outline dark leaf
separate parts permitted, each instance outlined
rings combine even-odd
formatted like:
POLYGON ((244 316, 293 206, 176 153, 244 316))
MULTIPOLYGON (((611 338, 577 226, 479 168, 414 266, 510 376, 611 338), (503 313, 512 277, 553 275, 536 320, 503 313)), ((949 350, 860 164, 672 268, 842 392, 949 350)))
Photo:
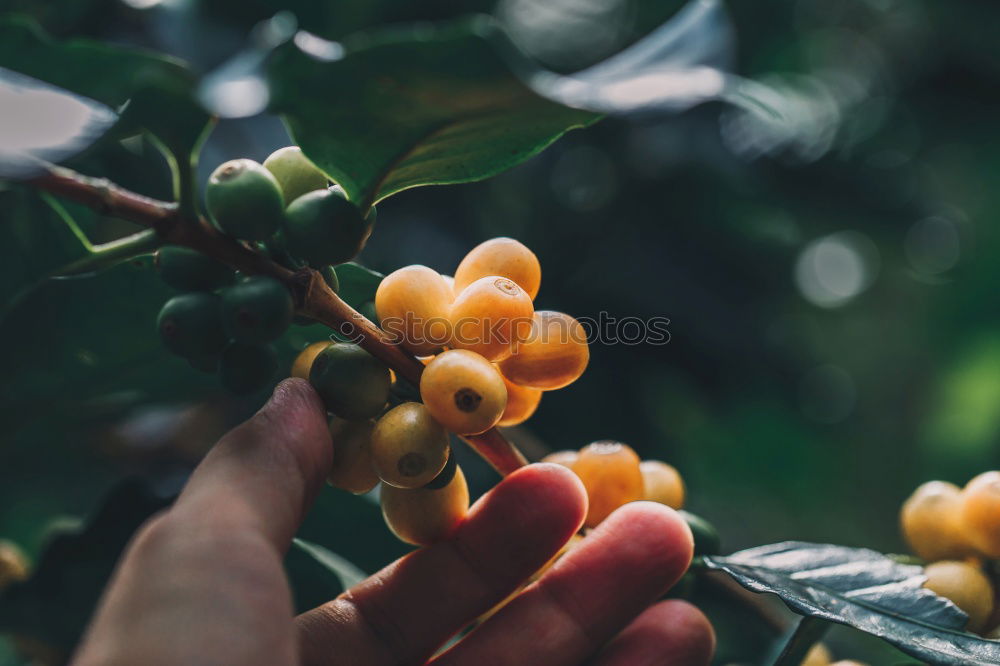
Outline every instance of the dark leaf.
POLYGON ((714 556, 703 558, 707 568, 725 571, 746 588, 756 592, 769 592, 778 595, 789 608, 797 613, 847 625, 882 638, 912 656, 934 664, 1000 664, 1000 642, 990 641, 963 631, 968 617, 950 602, 922 587, 924 579, 922 567, 899 563, 875 551, 824 544, 785 542, 742 551, 726 557, 714 556))
POLYGON ((376 272, 366 268, 356 263, 351 262, 337 266, 336 270, 340 286, 338 294, 343 300, 356 309, 366 302, 374 300, 376 291, 384 276, 376 272))
POLYGON ((0 66, 22 73, 100 102, 115 109, 123 109, 123 120, 128 127, 147 129, 177 155, 191 151, 205 131, 210 117, 194 99, 195 77, 182 63, 153 52, 84 40, 57 42, 48 37, 36 24, 19 17, 0 17, 0 66))
POLYGON ((286 556, 285 563, 297 608, 301 611, 305 611, 325 603, 363 580, 366 576, 360 569, 341 556, 320 545, 296 538, 286 556))
POLYGON ((438 26, 421 25, 387 31, 354 41, 345 47, 303 32, 277 51, 269 69, 272 109, 283 114, 294 137, 308 156, 346 190, 351 199, 367 205, 401 190, 421 185, 470 182, 498 174, 538 153, 570 129, 587 125, 600 118, 597 114, 571 109, 540 97, 516 77, 493 43, 501 37, 495 24, 485 18, 438 26))
POLYGON ((133 479, 122 483, 111 491, 91 518, 81 527, 55 532, 39 559, 35 571, 28 580, 10 585, 0 593, 0 630, 30 637, 62 650, 70 650, 78 641, 123 549, 137 528, 151 515, 169 504, 169 500, 152 493, 145 484, 133 479))

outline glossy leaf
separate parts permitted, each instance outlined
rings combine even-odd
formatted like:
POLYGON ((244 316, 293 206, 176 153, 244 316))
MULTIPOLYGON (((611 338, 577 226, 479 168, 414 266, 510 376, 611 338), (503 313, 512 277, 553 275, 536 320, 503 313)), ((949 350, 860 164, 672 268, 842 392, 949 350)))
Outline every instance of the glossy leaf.
POLYGON ((188 152, 197 144, 209 121, 209 116, 194 99, 195 77, 181 62, 152 52, 85 40, 58 42, 49 38, 35 23, 16 17, 0 17, 0 66, 16 71, 95 100, 115 109, 123 109, 124 131, 130 127, 147 129, 176 154, 188 152))
POLYGON ((908 654, 932 664, 1000 664, 1000 642, 989 641, 963 630, 968 617, 949 601, 922 587, 925 580, 922 567, 903 564, 872 550, 801 542, 784 542, 741 551, 729 556, 706 556, 703 561, 708 568, 723 571, 751 591, 775 593, 790 609, 800 614, 850 626, 882 638, 908 654))
POLYGON ((374 300, 375 294, 380 283, 384 276, 353 262, 336 266, 339 283, 339 290, 338 294, 343 300, 356 309, 365 303, 374 300))
POLYGON ((492 176, 532 157, 569 130, 597 121, 598 114, 571 109, 538 96, 516 77, 495 46, 500 30, 489 20, 473 20, 439 26, 417 25, 383 32, 342 46, 302 32, 290 43, 278 50, 269 70, 272 109, 283 114, 294 137, 305 153, 355 200, 367 205, 404 189, 420 185, 470 182, 492 176))

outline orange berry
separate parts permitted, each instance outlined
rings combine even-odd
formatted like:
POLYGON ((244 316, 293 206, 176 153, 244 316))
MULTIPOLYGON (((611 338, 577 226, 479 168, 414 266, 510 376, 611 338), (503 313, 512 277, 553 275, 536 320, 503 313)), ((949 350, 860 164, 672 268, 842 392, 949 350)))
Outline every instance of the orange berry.
POLYGON ((489 361, 499 361, 509 356, 514 346, 530 332, 533 310, 532 302, 526 292, 510 279, 496 276, 488 276, 477 280, 460 292, 451 307, 450 316, 452 338, 450 347, 467 350, 480 354, 489 361))
POLYGON ((970 631, 977 631, 982 629, 993 608, 994 591, 989 579, 979 568, 963 562, 946 560, 929 564, 924 571, 927 579, 923 586, 950 600, 969 616, 967 627, 970 631))
POLYGON ((572 468, 582 481, 589 498, 589 511, 584 525, 594 528, 623 504, 643 499, 643 478, 640 469, 640 460, 636 453, 627 445, 612 441, 599 441, 588 445, 581 449, 577 460, 572 468))
POLYGON ((455 281, 453 276, 443 274, 442 277, 452 292, 452 297, 456 296, 455 287, 455 281))
POLYGON ((456 291, 460 292, 478 279, 488 276, 501 276, 509 278, 519 285, 533 301, 538 292, 541 279, 541 270, 539 262, 535 254, 520 242, 510 238, 500 237, 483 242, 468 253, 459 265, 454 278, 456 291))
POLYGON ((903 504, 900 511, 900 524, 903 535, 915 554, 929 561, 963 558, 974 551, 961 523, 961 490, 953 484, 941 481, 929 481, 919 486, 903 504))
POLYGON ((508 379, 516 384, 544 390, 551 390, 565 387, 580 377, 586 368, 589 360, 589 352, 586 331, 577 320, 566 314, 553 311, 539 311, 534 313, 530 334, 518 344, 513 355, 500 363, 501 370, 508 379))
POLYGON ((1000 557, 1000 471, 988 471, 977 476, 967 483, 960 496, 960 523, 965 536, 977 550, 991 558, 1000 557))
POLYGON ((371 452, 374 469, 381 480, 387 484, 403 488, 418 488, 432 481, 445 466, 449 455, 448 437, 444 429, 431 415, 424 405, 414 402, 405 402, 385 413, 377 422, 371 434, 371 452))
POLYGON ((374 470, 371 453, 371 434, 375 425, 375 420, 349 421, 335 416, 330 419, 329 428, 334 448, 334 458, 327 480, 330 485, 355 494, 363 494, 372 490, 380 480, 374 470))
POLYGON ((290 375, 289 376, 308 380, 313 361, 321 352, 333 343, 329 340, 312 343, 299 353, 292 365, 290 375))
POLYGON ((540 462, 545 463, 559 464, 573 470, 573 467, 579 458, 579 452, 570 450, 561 450, 549 454, 542 458, 540 462))
POLYGON ((400 341, 401 345, 415 355, 429 355, 437 352, 450 339, 450 329, 448 315, 453 296, 448 284, 436 271, 421 265, 411 265, 395 271, 384 278, 377 289, 375 300, 375 308, 381 327, 400 341))
POLYGON ((673 466, 657 460, 647 460, 640 463, 640 469, 643 479, 644 499, 664 504, 674 509, 682 509, 685 497, 685 489, 683 481, 678 471, 673 466))
POLYGON ((384 483, 381 488, 381 507, 386 524, 399 539, 412 545, 427 545, 447 538, 461 522, 469 509, 469 492, 462 469, 457 467, 454 478, 442 489, 401 489, 384 483))
POLYGON ((422 401, 432 416, 448 430, 461 435, 469 435, 481 433, 495 425, 503 413, 507 402, 507 395, 503 380, 496 368, 483 357, 470 351, 457 349, 446 351, 436 356, 427 366, 420 378, 420 392, 422 401))
POLYGON ((497 425, 504 426, 513 426, 523 423, 531 417, 538 407, 542 396, 542 390, 520 386, 511 382, 501 375, 507 391, 507 405, 497 425))

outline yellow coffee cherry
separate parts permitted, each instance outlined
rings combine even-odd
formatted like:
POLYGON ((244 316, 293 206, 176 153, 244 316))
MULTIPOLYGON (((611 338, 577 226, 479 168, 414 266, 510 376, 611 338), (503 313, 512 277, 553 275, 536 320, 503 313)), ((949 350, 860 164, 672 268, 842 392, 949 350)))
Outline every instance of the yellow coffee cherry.
POLYGON ((432 481, 445 466, 448 458, 448 439, 446 431, 431 415, 424 405, 416 402, 405 402, 386 412, 377 422, 371 434, 371 453, 375 472, 384 483, 401 488, 418 488, 432 481))
POLYGON ((475 281, 460 292, 453 303, 450 312, 451 336, 451 347, 476 352, 492 362, 499 361, 510 356, 514 347, 532 331, 533 304, 527 293, 507 277, 489 276, 475 281))
POLYGON ((466 350, 448 350, 436 356, 426 367, 420 378, 420 392, 423 403, 434 418, 448 430, 461 435, 479 434, 495 425, 503 413, 507 403, 507 394, 503 379, 495 367, 480 355, 466 350))
POLYGON ((0 590, 9 584, 27 579, 29 572, 29 563, 27 557, 18 545, 6 540, 0 540, 0 590))
POLYGON ((991 614, 994 602, 994 591, 989 579, 978 567, 959 561, 944 560, 930 564, 924 570, 927 579, 923 586, 950 600, 970 617, 966 628, 971 631, 979 631, 991 614))
POLYGON ((643 496, 643 483, 639 457, 630 447, 620 442, 608 441, 598 441, 581 448, 579 456, 572 468, 584 485, 589 499, 588 514, 584 524, 588 527, 595 527, 622 505, 634 501, 641 500, 643 496))
POLYGON ((661 461, 655 460, 648 460, 640 462, 640 469, 642 476, 644 489, 643 493, 644 499, 664 504, 675 509, 681 509, 684 503, 685 495, 685 487, 682 479, 676 468, 661 461))
POLYGON ((292 365, 290 376, 303 379, 308 380, 311 367, 314 360, 321 352, 333 343, 329 340, 311 343, 298 354, 292 365))
POLYGON ((460 292, 475 281, 486 276, 502 276, 512 280, 528 293, 532 301, 538 293, 541 279, 541 270, 539 262, 534 253, 520 242, 510 238, 501 237, 485 241, 469 252, 459 265, 454 278, 456 291, 460 292))
POLYGON ((589 352, 586 331, 577 320, 566 314, 553 311, 539 311, 534 313, 530 332, 517 346, 511 356, 500 363, 501 372, 512 382, 524 386, 545 390, 559 389, 568 385, 580 377, 589 363, 589 352))
POLYGON ((538 408, 542 395, 542 390, 516 385, 501 375, 507 391, 507 404, 497 425, 504 426, 512 426, 520 424, 529 419, 538 408))
POLYGON ((973 550, 961 524, 961 490, 953 484, 941 481, 930 481, 920 485, 903 504, 900 514, 900 522, 903 535, 915 554, 929 561, 961 558, 971 554, 973 550))
POLYGON ((371 436, 375 426, 375 420, 350 421, 337 417, 332 417, 328 422, 334 449, 334 460, 327 480, 333 486, 355 494, 363 494, 372 490, 379 483, 379 478, 374 469, 371 451, 371 436))
POLYGON ((549 454, 542 458, 540 462, 545 463, 550 463, 562 465, 572 470, 579 457, 579 452, 570 450, 561 450, 549 454))
POLYGON ((991 558, 1000 558, 1000 471, 988 471, 970 480, 961 493, 960 504, 960 522, 965 536, 979 552, 991 558))
POLYGON ((815 643, 806 655, 805 659, 801 662, 801 666, 829 666, 832 660, 832 656, 828 648, 822 643, 815 643))
POLYGON ((869 666, 866 662, 862 662, 855 660, 839 660, 829 665, 831 666, 869 666))
POLYGON ((375 308, 381 327, 400 341, 403 347, 415 355, 422 356, 436 353, 450 338, 449 310, 453 299, 453 293, 447 282, 435 271, 423 265, 411 265, 395 271, 384 278, 377 289, 375 300, 375 308))
POLYGON ((404 489, 385 484, 381 485, 381 507, 386 524, 399 539, 407 543, 420 546, 437 542, 447 538, 463 520, 469 509, 469 492, 462 469, 458 467, 451 482, 441 489, 404 489))

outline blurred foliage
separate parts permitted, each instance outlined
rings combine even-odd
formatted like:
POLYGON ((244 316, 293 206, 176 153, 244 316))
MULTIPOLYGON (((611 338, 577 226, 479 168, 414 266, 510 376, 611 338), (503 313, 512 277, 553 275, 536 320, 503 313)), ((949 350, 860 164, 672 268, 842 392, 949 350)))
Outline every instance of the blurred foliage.
MULTIPOLYGON (((920 481, 936 478, 962 483, 981 470, 1000 467, 1000 343, 994 285, 998 282, 1000 192, 991 182, 1000 171, 1000 134, 994 128, 1000 93, 1000 46, 993 35, 1000 6, 986 1, 942 3, 931 0, 780 0, 771 4, 729 3, 738 35, 737 71, 766 81, 785 94, 785 128, 713 104, 673 117, 605 121, 583 133, 570 134, 539 157, 486 183, 409 191, 380 205, 378 227, 362 259, 380 272, 419 262, 450 273, 467 250, 490 235, 514 235, 537 252, 545 272, 538 305, 558 307, 580 317, 670 317, 672 338, 667 346, 596 345, 583 381, 545 398, 535 418, 512 436, 534 454, 612 437, 677 465, 690 485, 690 507, 720 528, 725 551, 791 538, 901 551, 896 521, 899 504, 920 481)), ((0 533, 38 555, 53 518, 87 513, 120 477, 136 473, 173 490, 217 435, 252 412, 263 396, 238 400, 224 396, 214 381, 161 351, 152 324, 167 291, 141 261, 94 279, 108 283, 99 299, 77 279, 49 282, 0 321, 0 369, 5 380, 0 418, 0 533), (125 331, 97 349, 77 345, 88 327, 125 331), (57 394, 38 387, 44 376, 59 378, 57 394)), ((334 39, 386 22, 443 19, 492 8, 492 2, 201 2, 125 3, 107 0, 1 1, 0 10, 26 11, 57 37, 89 37, 164 50, 205 73, 245 46, 249 27, 283 7, 295 9, 303 26, 334 39)), ((371 572, 405 550, 386 531, 373 504, 326 489, 300 534, 371 572)), ((146 139, 112 137, 71 164, 152 196, 169 197, 171 180, 162 158, 146 139)), ((202 152, 202 179, 222 160, 242 156, 260 159, 289 140, 276 117, 221 122, 202 152)), ((590 33, 593 50, 535 53, 555 64, 579 66, 636 39, 680 3, 625 2, 606 24, 615 34, 590 33)), ((0 192, 4 224, 47 223, 53 211, 16 188, 0 192)), ((879 661, 879 647, 838 630, 835 654, 879 661)), ((128 232, 119 221, 79 214, 74 217, 93 241, 128 232)), ((484 465, 461 451, 473 491, 482 491, 496 479, 484 465)), ((292 330, 284 356, 325 335, 317 326, 292 330)), ((525 4, 504 1, 496 13, 509 22, 525 4)), ((721 636, 736 631, 718 610, 721 636)), ((5 260, 2 276, 22 268, 5 260)))

